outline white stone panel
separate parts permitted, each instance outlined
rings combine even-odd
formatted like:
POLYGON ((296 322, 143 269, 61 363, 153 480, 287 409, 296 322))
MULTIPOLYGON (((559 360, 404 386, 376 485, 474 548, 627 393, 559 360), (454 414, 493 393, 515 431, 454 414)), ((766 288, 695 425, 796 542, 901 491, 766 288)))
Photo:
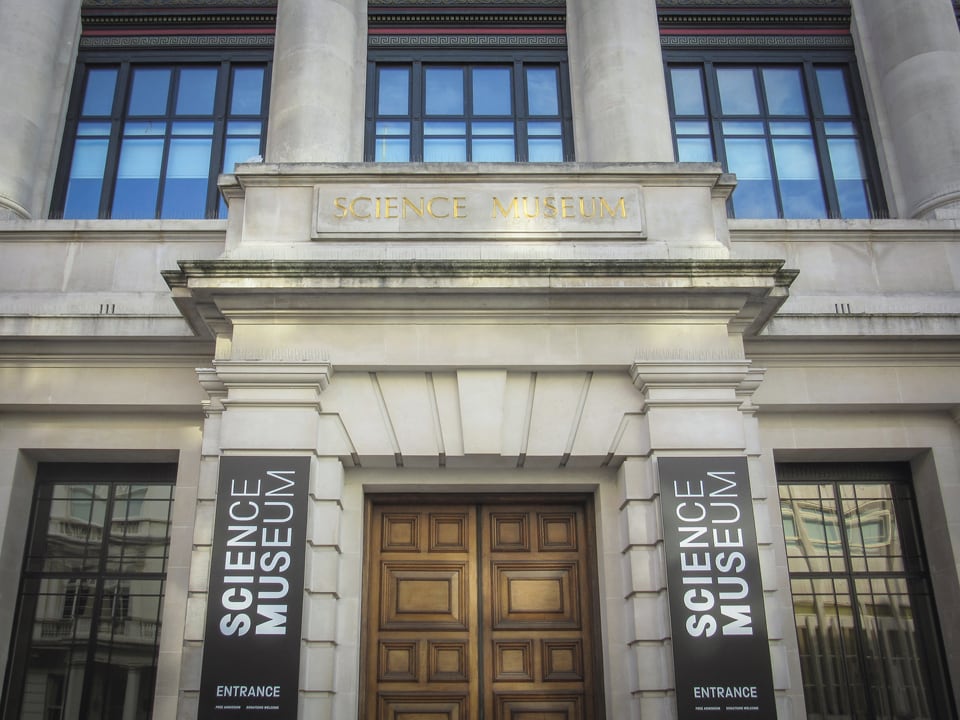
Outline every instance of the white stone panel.
POLYGON ((503 425, 505 394, 507 373, 500 370, 462 370, 457 373, 464 446, 464 452, 468 454, 500 454, 502 448, 501 429, 503 425))

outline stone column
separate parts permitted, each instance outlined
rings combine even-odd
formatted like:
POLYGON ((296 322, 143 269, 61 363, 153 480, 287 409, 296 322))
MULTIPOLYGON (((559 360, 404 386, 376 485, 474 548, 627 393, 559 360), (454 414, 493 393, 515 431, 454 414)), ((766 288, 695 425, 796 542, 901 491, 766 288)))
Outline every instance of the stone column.
POLYGON ((46 175, 52 171, 58 140, 60 109, 65 97, 69 64, 64 60, 72 55, 79 27, 80 2, 76 0, 46 0, 38 3, 31 0, 4 0, 0 5, 0 67, 7 70, 0 75, 0 219, 30 218, 44 213, 48 182, 46 175))
POLYGON ((279 0, 266 155, 266 162, 360 162, 363 158, 364 101, 367 0, 279 0))
POLYGON ((857 45, 865 88, 877 128, 879 149, 886 166, 891 209, 900 217, 960 217, 960 84, 957 79, 960 68, 960 34, 950 0, 925 0, 921 2, 904 2, 900 0, 852 0, 854 38, 857 45))
POLYGON ((567 4, 569 57, 576 155, 581 162, 637 162, 660 161, 672 162, 674 158, 655 0, 569 0, 567 4))

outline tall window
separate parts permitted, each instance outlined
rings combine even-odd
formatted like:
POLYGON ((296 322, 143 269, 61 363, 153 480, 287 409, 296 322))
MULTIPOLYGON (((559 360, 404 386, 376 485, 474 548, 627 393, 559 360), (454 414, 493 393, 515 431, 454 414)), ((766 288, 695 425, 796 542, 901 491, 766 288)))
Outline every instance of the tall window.
POLYGON ((936 719, 956 717, 945 677, 928 570, 919 532, 917 513, 907 466, 868 465, 778 465, 779 492, 808 717, 816 720, 921 718, 936 719))
POLYGON ((738 184, 732 196, 732 215, 739 218, 869 218, 878 213, 874 175, 867 157, 863 116, 854 92, 849 64, 799 60, 795 62, 685 62, 668 60, 667 71, 676 156, 679 162, 720 162, 727 171, 737 174, 738 184))
POLYGON ((566 62, 543 55, 527 58, 487 58, 480 62, 450 63, 448 53, 433 60, 399 61, 377 58, 371 63, 368 87, 367 159, 380 162, 559 162, 572 159, 571 126, 566 62))
POLYGON ((219 173, 232 171, 235 163, 252 159, 262 153, 267 107, 268 62, 219 60, 192 63, 88 62, 80 67, 66 133, 60 174, 52 215, 67 218, 211 218, 225 215, 225 205, 218 197, 216 179, 219 173))
POLYGON ((33 507, 2 713, 3 718, 40 719, 77 718, 139 720, 149 718, 152 711, 165 574, 168 551, 175 466, 163 465, 40 465, 33 507))

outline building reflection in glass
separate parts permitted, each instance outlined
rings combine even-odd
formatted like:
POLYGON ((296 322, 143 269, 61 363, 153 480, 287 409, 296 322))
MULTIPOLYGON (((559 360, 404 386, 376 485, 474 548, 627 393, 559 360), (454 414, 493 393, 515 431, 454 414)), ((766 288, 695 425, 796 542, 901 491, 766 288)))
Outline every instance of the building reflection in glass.
POLYGON ((151 717, 173 493, 173 483, 145 482, 38 483, 30 541, 21 592, 17 645, 17 666, 12 673, 7 712, 17 703, 20 708, 9 716, 32 720, 56 720, 62 718, 103 718, 133 720, 151 717), (14 682, 22 687, 19 703, 15 698, 14 682))
POLYGON ((926 681, 924 636, 932 610, 926 567, 913 522, 914 512, 909 487, 887 483, 784 483, 780 485, 780 497, 808 717, 817 719, 864 718, 935 718, 926 681))

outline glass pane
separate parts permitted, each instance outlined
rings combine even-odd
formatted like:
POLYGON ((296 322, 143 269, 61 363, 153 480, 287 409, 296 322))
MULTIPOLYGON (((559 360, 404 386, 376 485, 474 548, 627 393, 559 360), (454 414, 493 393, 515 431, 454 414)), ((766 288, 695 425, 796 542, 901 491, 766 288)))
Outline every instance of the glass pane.
POLYGON ((228 173, 233 172, 236 164, 253 160, 259 154, 260 144, 259 138, 227 138, 225 146, 224 159, 222 171, 228 173))
POLYGON ((833 169, 834 181, 839 203, 841 218, 870 218, 870 213, 864 169, 858 140, 834 138, 827 141, 831 164, 833 169))
POLYGON ((167 115, 167 100, 169 91, 171 72, 170 68, 141 68, 134 68, 129 105, 129 115, 133 116, 148 115, 167 115))
POLYGON ((464 89, 463 68, 425 68, 425 112, 429 115, 462 115, 464 111, 464 89))
POLYGON ((528 141, 528 158, 529 162, 563 162, 563 149, 562 140, 558 138, 554 139, 540 138, 530 138, 528 141))
POLYGON ((423 124, 425 136, 440 136, 444 135, 463 136, 466 134, 466 124, 463 122, 437 122, 426 122, 423 124))
POLYGON ((230 120, 227 124, 227 134, 233 136, 242 135, 259 137, 262 130, 262 123, 258 121, 230 120))
POLYGON ((231 115, 256 115, 261 113, 263 89, 264 69, 260 67, 239 67, 233 69, 233 80, 230 111, 231 115))
POLYGON ((699 68, 679 68, 675 67, 670 69, 670 77, 675 111, 676 115, 705 115, 705 109, 703 92, 702 77, 699 68))
POLYGON ((85 116, 94 115, 110 115, 112 111, 113 101, 117 76, 117 69, 112 68, 108 69, 90 69, 87 74, 87 82, 81 114, 85 116))
POLYGON ((849 591, 849 585, 845 580, 828 578, 812 580, 793 578, 791 582, 804 691, 808 716, 812 718, 840 718, 867 717, 866 700, 862 692, 862 678, 859 672, 860 660, 853 616, 853 601, 849 591))
POLYGON ((835 122, 825 122, 824 125, 825 132, 829 135, 855 135, 856 131, 852 122, 835 122))
POLYGON ((179 115, 211 115, 213 111, 218 72, 216 68, 185 68, 180 71, 175 113, 179 115))
MULTIPOLYGON (((138 558, 166 555, 173 485, 167 484, 76 483, 38 484, 34 506, 30 553, 51 558, 85 555, 95 560, 81 571, 74 571, 80 564, 48 563, 42 568, 28 565, 23 579, 14 647, 24 648, 12 665, 12 698, 19 711, 10 717, 50 720, 54 718, 147 718, 152 703, 164 581, 158 577, 145 577, 134 572, 110 576, 111 561, 102 562, 105 543, 125 533, 128 562, 131 568, 145 565, 138 558), (104 516, 113 499, 111 518, 104 516)), ((162 560, 154 569, 161 575, 166 569, 162 560)))
POLYGON ((527 122, 527 134, 530 136, 543 136, 541 135, 561 136, 561 126, 559 122, 527 122))
POLYGON ((493 135, 500 136, 508 136, 512 137, 514 133, 514 126, 513 122, 473 122, 471 125, 472 134, 476 136, 480 135, 485 136, 489 136, 493 135))
POLYGON ((410 123, 399 121, 378 121, 376 124, 376 134, 379 136, 410 136, 410 123))
POLYGON ((712 144, 708 138, 690 138, 682 137, 677 139, 678 157, 678 162, 714 162, 712 144))
POLYGON ((919 649, 914 607, 905 581, 900 578, 875 578, 857 581, 858 606, 864 629, 863 635, 864 659, 869 670, 865 679, 879 718, 932 718, 924 675, 924 666, 919 649))
POLYGON ((826 208, 815 151, 812 140, 808 138, 792 138, 788 139, 774 138, 773 149, 777 170, 784 218, 819 218, 826 217, 826 208))
POLYGON ((824 113, 828 115, 852 115, 845 75, 843 68, 817 68, 816 73, 820 94, 820 98, 824 113))
POLYGON ((111 124, 108 122, 79 122, 77 129, 77 137, 88 136, 109 136, 111 129, 111 124))
POLYGON ((732 197, 736 218, 774 218, 778 216, 766 145, 762 139, 725 138, 728 171, 736 174, 738 182, 732 197))
POLYGON ((749 68, 718 68, 716 73, 720 96, 722 113, 726 115, 759 115, 760 108, 757 96, 753 70, 749 68))
POLYGON ((722 130, 725 135, 764 135, 765 129, 765 123, 761 122, 739 121, 722 121, 722 130))
POLYGON ((472 160, 475 162, 514 162, 516 159, 513 139, 500 138, 500 139, 485 138, 481 139, 474 139, 472 143, 472 160))
POLYGON ((806 111, 801 72, 799 68, 768 68, 762 68, 762 73, 767 103, 768 112, 773 115, 805 115, 806 111))
POLYGON ((196 121, 180 121, 172 123, 171 133, 175 135, 211 136, 214 130, 214 126, 213 122, 196 121))
POLYGON ((156 200, 159 187, 159 179, 163 148, 163 139, 125 138, 121 148, 116 185, 111 214, 112 218, 152 218, 156 216, 156 200))
POLYGON ((466 143, 465 139, 441 139, 433 138, 424 140, 424 161, 431 162, 462 162, 466 160, 466 143))
POLYGON ((161 136, 165 134, 166 130, 166 123, 161 121, 148 121, 146 122, 127 122, 124 128, 124 135, 128 137, 131 136, 161 136))
POLYGON ((864 180, 865 174, 858 140, 854 138, 832 138, 827 141, 833 173, 836 180, 864 180))
POLYGON ((208 139, 173 139, 170 144, 161 214, 162 218, 203 218, 205 214, 206 200, 210 171, 210 157, 212 140, 208 139))
POLYGON ((75 143, 64 209, 64 217, 70 219, 88 219, 98 217, 98 213, 103 180, 108 141, 104 139, 78 139, 75 143))
POLYGON ((709 124, 705 121, 677 121, 674 123, 675 135, 709 135, 709 124))
POLYGON ((410 162, 410 143, 409 139, 378 138, 376 142, 375 161, 380 162, 410 162))
POLYGON ((511 80, 511 72, 509 68, 474 68, 472 72, 473 106, 473 113, 477 115, 512 115, 511 80))
POLYGON ((526 68, 528 114, 535 116, 559 116, 558 72, 556 68, 550 67, 526 68))
POLYGON ((378 89, 378 102, 377 111, 379 115, 409 115, 410 75, 410 69, 406 67, 380 67, 378 71, 379 82, 378 89))
POLYGON ((769 122, 771 134, 776 135, 800 135, 811 136, 811 127, 809 122, 769 122))

